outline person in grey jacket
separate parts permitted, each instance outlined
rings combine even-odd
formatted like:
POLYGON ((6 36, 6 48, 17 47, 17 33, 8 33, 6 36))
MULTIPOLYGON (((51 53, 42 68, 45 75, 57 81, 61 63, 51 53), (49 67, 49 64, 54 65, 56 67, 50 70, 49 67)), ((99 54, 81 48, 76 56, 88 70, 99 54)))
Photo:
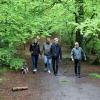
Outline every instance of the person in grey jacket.
POLYGON ((50 51, 52 43, 51 45, 51 41, 49 37, 46 38, 46 43, 44 43, 43 47, 44 57, 44 61, 45 67, 44 71, 48 71, 48 73, 51 73, 51 55, 50 51))
POLYGON ((82 48, 80 46, 79 48, 79 43, 77 42, 76 41, 75 46, 72 50, 71 53, 71 58, 73 62, 74 60, 75 68, 75 75, 79 77, 77 78, 80 78, 80 64, 83 59, 86 60, 86 56, 82 48))

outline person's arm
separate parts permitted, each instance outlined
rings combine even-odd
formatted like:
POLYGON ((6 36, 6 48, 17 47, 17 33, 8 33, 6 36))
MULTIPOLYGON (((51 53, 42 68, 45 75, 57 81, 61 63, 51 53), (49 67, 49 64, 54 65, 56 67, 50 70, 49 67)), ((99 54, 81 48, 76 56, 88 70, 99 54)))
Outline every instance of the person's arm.
POLYGON ((38 50, 40 55, 42 55, 42 53, 40 49, 40 45, 38 43, 38 50))
POLYGON ((46 52, 45 51, 45 48, 43 43, 42 53, 46 52))
POLYGON ((31 43, 29 50, 32 54, 33 53, 32 49, 32 45, 31 43))
POLYGON ((50 50, 50 55, 52 55, 52 44, 50 50))
POLYGON ((74 60, 74 49, 72 49, 71 52, 71 58, 73 62, 74 60))

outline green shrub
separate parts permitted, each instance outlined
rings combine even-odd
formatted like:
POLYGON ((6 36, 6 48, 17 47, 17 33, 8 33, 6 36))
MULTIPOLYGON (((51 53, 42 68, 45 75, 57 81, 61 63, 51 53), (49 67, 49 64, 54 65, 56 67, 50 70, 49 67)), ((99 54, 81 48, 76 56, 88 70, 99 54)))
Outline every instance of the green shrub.
POLYGON ((11 60, 10 63, 10 69, 15 70, 20 70, 23 65, 24 60, 19 58, 15 58, 11 60))
POLYGON ((9 65, 10 63, 10 61, 13 55, 13 53, 10 49, 6 48, 0 48, 0 63, 3 65, 9 65))

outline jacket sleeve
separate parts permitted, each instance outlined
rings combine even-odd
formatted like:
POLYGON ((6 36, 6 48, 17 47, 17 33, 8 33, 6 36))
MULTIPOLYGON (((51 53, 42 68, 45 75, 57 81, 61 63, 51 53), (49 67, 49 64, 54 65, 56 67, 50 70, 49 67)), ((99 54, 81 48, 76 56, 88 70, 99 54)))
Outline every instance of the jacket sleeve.
POLYGON ((42 52, 43 54, 45 52, 45 48, 43 43, 42 52))
POLYGON ((74 59, 74 49, 72 49, 71 52, 71 59, 74 59))
POLYGON ((52 56, 52 46, 51 44, 50 53, 52 56))
POLYGON ((40 45, 38 45, 38 51, 41 56, 42 54, 40 49, 40 45))
POLYGON ((86 59, 86 56, 84 51, 81 47, 82 56, 83 54, 84 59, 86 59))

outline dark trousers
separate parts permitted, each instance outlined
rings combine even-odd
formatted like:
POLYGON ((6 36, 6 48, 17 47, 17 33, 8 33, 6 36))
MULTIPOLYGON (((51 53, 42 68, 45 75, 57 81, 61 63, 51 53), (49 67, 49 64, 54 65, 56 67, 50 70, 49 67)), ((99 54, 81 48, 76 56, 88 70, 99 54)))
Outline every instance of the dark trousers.
POLYGON ((32 67, 33 71, 35 69, 37 69, 38 57, 38 55, 32 55, 32 67))
POLYGON ((80 63, 81 61, 77 59, 75 59, 75 75, 80 75, 80 63))
POLYGON ((58 57, 56 58, 52 58, 52 65, 55 76, 58 72, 58 69, 59 59, 58 57))

